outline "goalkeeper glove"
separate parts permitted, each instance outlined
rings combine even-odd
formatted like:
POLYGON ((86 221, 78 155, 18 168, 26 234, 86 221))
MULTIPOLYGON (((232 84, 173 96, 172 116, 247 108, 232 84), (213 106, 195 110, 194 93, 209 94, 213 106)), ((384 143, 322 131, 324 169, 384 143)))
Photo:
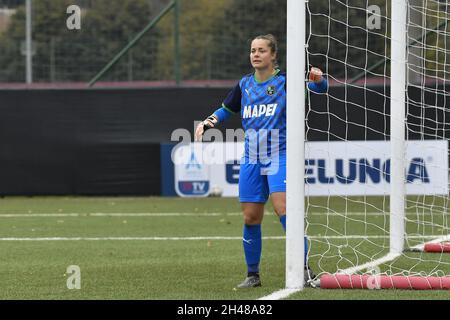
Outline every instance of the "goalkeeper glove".
POLYGON ((322 80, 323 73, 322 70, 316 67, 312 67, 309 74, 309 81, 317 83, 320 83, 322 80))
POLYGON ((218 119, 216 115, 213 114, 200 123, 198 125, 195 132, 195 141, 201 141, 202 137, 206 130, 207 130, 214 127, 218 123, 218 119))

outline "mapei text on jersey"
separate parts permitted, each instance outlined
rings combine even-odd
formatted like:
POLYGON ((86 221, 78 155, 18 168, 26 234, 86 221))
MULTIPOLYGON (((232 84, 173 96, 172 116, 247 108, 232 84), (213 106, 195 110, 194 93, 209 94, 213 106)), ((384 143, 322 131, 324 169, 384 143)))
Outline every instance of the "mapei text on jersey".
POLYGON ((278 104, 270 104, 264 105, 266 104, 260 104, 259 106, 257 105, 248 105, 244 107, 242 118, 252 118, 264 116, 272 116, 274 115, 277 108, 278 104))

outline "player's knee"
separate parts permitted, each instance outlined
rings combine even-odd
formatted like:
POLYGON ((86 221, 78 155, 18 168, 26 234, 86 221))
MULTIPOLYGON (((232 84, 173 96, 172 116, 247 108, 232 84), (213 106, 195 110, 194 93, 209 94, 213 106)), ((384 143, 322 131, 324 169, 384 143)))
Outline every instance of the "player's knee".
POLYGON ((244 210, 243 214, 244 216, 244 222, 246 225, 250 225, 261 224, 262 220, 262 214, 248 210, 244 210))
POLYGON ((261 224, 262 220, 254 217, 244 217, 244 224, 248 225, 252 225, 261 224))
POLYGON ((281 216, 286 214, 286 194, 283 192, 274 192, 276 193, 272 193, 271 197, 272 199, 272 203, 274 210, 275 214, 280 217, 281 216))
POLYGON ((285 215, 286 213, 286 206, 282 204, 278 205, 275 205, 274 208, 275 214, 280 217, 281 216, 285 215))
POLYGON ((263 217, 264 213, 264 204, 244 203, 243 203, 241 208, 242 208, 243 217, 244 219, 244 223, 248 225, 261 224, 262 222, 263 217))

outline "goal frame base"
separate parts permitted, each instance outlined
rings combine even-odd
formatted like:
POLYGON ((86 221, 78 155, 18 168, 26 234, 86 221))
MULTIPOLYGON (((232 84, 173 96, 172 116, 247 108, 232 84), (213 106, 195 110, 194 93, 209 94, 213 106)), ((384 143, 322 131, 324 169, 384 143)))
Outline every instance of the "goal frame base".
POLYGON ((429 244, 425 244, 424 247, 423 251, 429 253, 450 253, 450 243, 427 243, 429 244))
POLYGON ((450 277, 437 277, 427 276, 423 277, 419 276, 397 276, 375 275, 358 275, 336 274, 328 274, 320 277, 320 288, 325 289, 392 289, 415 290, 450 290, 450 277))

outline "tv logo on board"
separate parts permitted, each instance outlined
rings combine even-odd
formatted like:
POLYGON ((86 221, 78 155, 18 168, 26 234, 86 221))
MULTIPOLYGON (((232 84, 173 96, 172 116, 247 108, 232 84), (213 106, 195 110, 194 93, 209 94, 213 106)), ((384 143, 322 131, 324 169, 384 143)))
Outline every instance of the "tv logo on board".
POLYGON ((208 193, 209 189, 209 181, 179 181, 178 183, 180 192, 184 194, 184 195, 199 196, 205 195, 208 193))
POLYGON ((191 148, 187 161, 179 163, 175 167, 175 176, 177 181, 176 185, 176 189, 177 193, 181 196, 207 196, 209 192, 210 187, 209 176, 209 166, 204 164, 197 160, 197 154, 195 149, 191 148))

